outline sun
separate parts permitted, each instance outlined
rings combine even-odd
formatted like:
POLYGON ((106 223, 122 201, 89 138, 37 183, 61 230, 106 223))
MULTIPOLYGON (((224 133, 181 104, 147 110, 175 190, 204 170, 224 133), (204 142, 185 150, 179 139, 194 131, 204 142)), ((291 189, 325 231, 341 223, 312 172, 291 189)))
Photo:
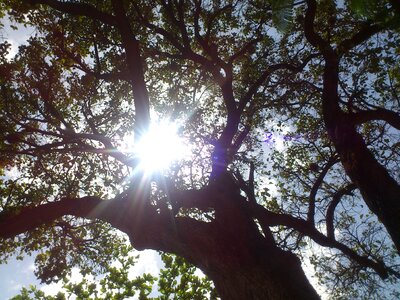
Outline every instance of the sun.
POLYGON ((127 145, 130 149, 129 150, 138 162, 137 168, 147 173, 151 173, 169 168, 174 162, 175 162, 185 157, 189 151, 188 144, 183 138, 178 135, 179 126, 177 124, 163 121, 165 122, 159 122, 151 125, 148 131, 143 135, 139 141, 132 145, 129 141, 126 141, 127 145))

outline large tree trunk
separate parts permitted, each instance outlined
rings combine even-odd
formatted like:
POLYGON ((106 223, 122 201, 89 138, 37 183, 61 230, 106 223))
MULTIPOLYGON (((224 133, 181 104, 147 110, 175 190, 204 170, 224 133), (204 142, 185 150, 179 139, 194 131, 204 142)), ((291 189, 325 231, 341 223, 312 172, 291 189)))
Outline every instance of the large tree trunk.
POLYGON ((323 103, 323 114, 326 127, 330 138, 340 156, 341 161, 347 174, 359 189, 365 202, 369 208, 378 218, 384 225, 392 239, 399 253, 400 253, 400 186, 390 175, 386 169, 378 162, 365 143, 363 137, 357 132, 355 122, 351 119, 351 115, 346 114, 339 108, 339 97, 337 89, 338 85, 338 60, 335 58, 329 58, 326 63, 324 74, 323 103))
POLYGON ((344 40, 334 49, 328 40, 324 40, 314 29, 314 21, 317 9, 317 2, 313 0, 308 0, 304 24, 304 32, 308 41, 321 52, 325 61, 323 77, 322 108, 323 117, 328 134, 338 153, 346 173, 359 189, 366 204, 384 225, 391 237, 400 254, 400 186, 390 175, 386 169, 375 158, 365 143, 363 138, 357 131, 355 121, 351 119, 352 115, 344 112, 339 105, 341 99, 338 92, 339 80, 339 64, 341 57, 340 51, 348 50, 363 42, 377 32, 382 27, 378 26, 369 27, 368 31, 354 33, 351 38, 344 40))
POLYGON ((362 137, 349 122, 344 122, 332 126, 335 133, 332 139, 345 169, 347 174, 359 189, 367 206, 378 218, 387 230, 400 254, 400 186, 390 175, 386 169, 377 161, 366 145, 362 137))
POLYGON ((319 299, 318 295, 309 282, 301 266, 300 260, 292 253, 278 248, 270 237, 266 238, 261 232, 250 213, 247 200, 231 185, 219 182, 214 188, 207 189, 198 194, 204 200, 215 204, 215 219, 210 222, 204 222, 184 217, 165 217, 162 224, 153 222, 153 229, 144 235, 141 229, 136 233, 132 231, 131 238, 135 248, 151 248, 174 253, 183 257, 198 267, 213 281, 220 296, 225 300, 278 299, 297 299, 319 299), (164 229, 162 234, 160 228, 164 229))
POLYGON ((50 224, 56 219, 64 215, 71 215, 95 219, 100 219, 125 232, 129 235, 132 245, 137 249, 154 249, 180 255, 204 271, 214 283, 219 294, 223 300, 282 299, 310 300, 319 298, 301 268, 300 260, 292 253, 278 248, 268 232, 261 233, 251 214, 248 201, 240 195, 240 191, 228 182, 217 182, 210 187, 199 191, 182 191, 186 203, 202 202, 206 204, 212 204, 215 213, 212 221, 198 220, 191 217, 170 215, 170 210, 165 213, 156 210, 150 206, 144 197, 130 197, 104 201, 96 197, 85 197, 78 199, 67 199, 21 210, 17 214, 4 216, 0 222, 0 237, 8 238, 33 229, 44 224, 50 224))
POLYGON ((261 248, 255 253, 248 252, 247 256, 238 256, 233 250, 219 261, 215 261, 203 270, 213 281, 220 296, 224 299, 242 300, 243 299, 258 299, 262 300, 271 299, 319 299, 319 297, 308 281, 301 267, 299 259, 291 253, 276 249, 276 253, 272 253, 271 249, 263 254, 261 248))

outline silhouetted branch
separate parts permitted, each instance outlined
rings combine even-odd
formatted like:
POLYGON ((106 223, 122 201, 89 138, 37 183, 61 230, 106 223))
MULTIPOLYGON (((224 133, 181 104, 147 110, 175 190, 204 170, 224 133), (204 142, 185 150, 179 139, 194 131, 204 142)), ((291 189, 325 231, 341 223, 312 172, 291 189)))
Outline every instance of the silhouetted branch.
POLYGON ((116 18, 109 14, 103 12, 97 9, 91 5, 84 3, 74 2, 70 2, 51 0, 29 0, 25 2, 35 5, 36 4, 42 4, 50 6, 52 8, 64 13, 77 16, 85 16, 92 19, 101 21, 103 23, 113 26, 117 24, 116 18))
POLYGON ((385 28, 380 24, 374 24, 366 23, 359 31, 354 34, 351 38, 343 40, 338 46, 338 51, 340 55, 341 55, 349 51, 349 50, 362 43, 369 39, 370 37, 383 30, 385 28))
POLYGON ((351 114, 351 119, 355 121, 353 122, 357 125, 358 125, 371 121, 377 120, 381 120, 386 122, 396 129, 400 130, 400 114, 397 113, 393 111, 382 108, 378 108, 374 110, 362 110, 351 114))
POLYGON ((350 184, 346 186, 339 190, 333 195, 332 200, 328 207, 326 214, 326 224, 327 236, 328 238, 335 239, 334 228, 334 213, 337 206, 340 202, 343 196, 346 195, 350 195, 353 190, 357 188, 355 184, 350 184))
POLYGON ((389 270, 384 264, 383 262, 374 261, 367 257, 358 254, 347 246, 335 240, 324 235, 320 232, 308 221, 285 214, 276 213, 269 211, 259 204, 251 206, 254 216, 258 219, 260 223, 263 223, 269 226, 275 226, 282 225, 296 230, 300 233, 309 237, 321 246, 333 248, 340 250, 344 254, 362 266, 372 268, 382 278, 387 278, 389 270))
POLYGON ((313 224, 315 223, 315 205, 316 197, 318 190, 323 182, 324 179, 327 173, 332 166, 338 162, 338 158, 334 156, 332 156, 328 161, 319 174, 316 179, 311 189, 309 197, 309 205, 307 217, 308 221, 313 224))
POLYGON ((142 134, 147 131, 150 124, 150 105, 148 93, 145 81, 139 42, 136 38, 131 29, 129 20, 126 15, 123 5, 123 2, 119 0, 113 0, 112 4, 116 17, 117 21, 116 25, 121 35, 123 47, 124 47, 125 51, 127 66, 130 75, 135 108, 135 124, 134 128, 135 132, 135 139, 139 139, 142 134))
POLYGON ((314 26, 314 22, 316 14, 317 6, 317 4, 315 0, 307 0, 307 7, 305 16, 304 21, 304 32, 307 39, 309 43, 313 46, 318 49, 325 55, 330 52, 333 52, 333 50, 329 43, 326 41, 315 31, 314 26))
POLYGON ((0 237, 5 238, 9 238, 36 228, 42 225, 50 224, 60 217, 67 215, 92 219, 99 219, 112 224, 118 228, 122 225, 117 219, 119 214, 116 211, 115 200, 109 200, 105 201, 96 196, 89 196, 81 198, 64 198, 59 201, 44 204, 34 207, 25 207, 15 214, 10 214, 4 213, 0 214, 0 237))

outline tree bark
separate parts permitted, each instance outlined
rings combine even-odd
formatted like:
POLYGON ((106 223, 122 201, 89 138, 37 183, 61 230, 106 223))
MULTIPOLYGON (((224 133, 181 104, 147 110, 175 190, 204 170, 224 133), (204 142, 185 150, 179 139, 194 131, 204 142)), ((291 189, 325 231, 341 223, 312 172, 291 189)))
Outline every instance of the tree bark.
POLYGON ((322 106, 325 125, 330 138, 333 143, 347 174, 359 189, 365 202, 369 208, 378 218, 384 225, 392 239, 399 253, 400 253, 400 186, 390 175, 386 169, 378 162, 365 143, 363 137, 357 132, 355 122, 357 121, 351 119, 351 115, 344 113, 339 106, 339 97, 337 89, 338 83, 338 62, 336 58, 331 58, 327 57, 324 73, 323 102, 322 106))
POLYGON ((15 215, 3 215, 0 221, 0 237, 8 238, 33 229, 44 224, 48 224, 64 215, 71 215, 102 220, 127 233, 135 249, 154 249, 180 255, 199 268, 214 282, 217 290, 222 299, 232 300, 255 299, 320 299, 302 270, 300 261, 294 254, 278 248, 270 238, 265 238, 254 221, 246 199, 240 195, 240 191, 227 181, 218 181, 203 190, 184 193, 189 203, 191 194, 198 199, 203 198, 206 203, 212 204, 215 208, 215 218, 209 222, 188 217, 181 217, 157 212, 153 207, 143 204, 147 200, 142 197, 135 198, 132 194, 122 198, 105 201, 95 197, 86 197, 78 199, 67 199, 30 208, 23 209, 15 215))
MULTIPOLYGON (((323 56, 325 63, 323 77, 322 108, 323 119, 330 139, 339 155, 346 173, 359 189, 366 204, 384 225, 400 254, 400 186, 390 175, 384 166, 379 163, 368 148, 363 138, 357 131, 356 126, 359 120, 352 119, 352 115, 344 112, 340 107, 340 97, 338 92, 339 76, 339 64, 341 56, 340 51, 348 51, 383 28, 379 26, 367 27, 353 35, 350 39, 342 41, 336 50, 328 41, 323 39, 314 29, 314 21, 318 3, 314 0, 308 0, 304 26, 304 32, 308 42, 319 50, 323 56)), ((392 118, 386 120, 392 122, 392 118)))
POLYGON ((291 299, 320 299, 307 280, 300 266, 300 262, 293 254, 285 253, 281 253, 276 256, 268 254, 269 258, 259 260, 255 257, 250 256, 235 264, 227 265, 218 265, 216 270, 209 271, 205 270, 206 274, 212 279, 215 284, 217 290, 222 299, 242 300, 243 299, 257 299, 262 300, 273 299, 275 300, 280 299, 284 300, 291 299), (274 265, 271 267, 271 260, 275 257, 274 265))
MULTIPOLYGON (((301 267, 300 260, 293 254, 277 248, 265 247, 261 243, 256 246, 250 244, 245 253, 240 249, 235 248, 220 252, 221 257, 214 257, 212 264, 209 262, 209 266, 203 266, 202 270, 212 279, 221 298, 234 300, 253 299, 319 299, 319 297, 313 288, 309 283, 301 267)), ((225 245, 215 245, 222 250, 227 247, 226 243, 225 245)))
POLYGON ((253 218, 246 199, 233 186, 226 182, 216 181, 212 186, 201 191, 201 197, 209 203, 214 203, 215 211, 215 219, 210 222, 205 222, 186 217, 179 217, 165 216, 144 226, 132 227, 129 233, 134 247, 140 249, 150 248, 180 255, 199 268, 213 281, 221 298, 230 300, 257 299, 319 299, 318 295, 307 279, 301 266, 300 260, 293 253, 279 249, 271 239, 263 236, 253 218))

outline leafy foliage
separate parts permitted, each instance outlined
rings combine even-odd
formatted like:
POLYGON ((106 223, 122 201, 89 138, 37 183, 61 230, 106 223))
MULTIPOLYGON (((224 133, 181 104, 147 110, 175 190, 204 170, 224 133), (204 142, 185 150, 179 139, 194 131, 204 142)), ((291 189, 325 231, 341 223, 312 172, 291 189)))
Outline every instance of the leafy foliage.
POLYGON ((1 262, 13 254, 36 253, 36 275, 45 283, 64 280, 65 293, 51 298, 35 288, 25 289, 15 299, 63 299, 72 295, 84 299, 123 299, 135 296, 149 300, 151 288, 156 282, 161 295, 153 299, 217 299, 210 279, 197 276, 196 269, 181 256, 202 268, 215 280, 231 279, 231 290, 263 272, 234 273, 230 267, 245 257, 248 263, 271 271, 260 281, 283 280, 278 284, 261 284, 251 290, 272 289, 288 279, 273 264, 289 262, 285 255, 294 254, 313 265, 320 283, 333 298, 397 296, 396 286, 400 277, 398 221, 400 118, 399 18, 394 1, 271 1, 195 1, 16 1, 1 1, 1 14, 33 29, 30 37, 13 58, 9 58, 10 45, 6 40, 0 46, 0 208, 1 262), (148 175, 137 169, 138 157, 126 146, 131 138, 136 143, 149 127, 150 118, 179 122, 179 135, 190 145, 191 153, 167 169, 148 175), (131 279, 128 270, 135 260, 127 249, 127 236, 133 247, 160 249, 166 269, 156 278, 147 274, 131 279), (97 285, 85 278, 79 283, 68 282, 72 267, 79 267, 83 274, 103 275, 97 285), (117 259, 120 268, 112 264, 117 259))
POLYGON ((127 248, 118 256, 118 260, 107 267, 102 277, 98 278, 86 274, 80 282, 72 281, 68 278, 63 279, 63 291, 58 292, 56 296, 50 296, 45 293, 34 286, 22 289, 20 294, 12 298, 12 300, 58 300, 69 299, 73 297, 77 299, 89 299, 100 300, 111 299, 115 300, 120 299, 126 299, 133 297, 142 300, 185 299, 217 299, 216 293, 213 287, 212 282, 201 274, 198 274, 195 267, 189 264, 182 258, 164 254, 161 256, 164 266, 160 273, 159 278, 153 276, 149 274, 143 274, 132 279, 130 272, 135 265, 137 257, 133 256, 129 253, 127 248), (156 292, 151 293, 159 295, 151 297, 150 294, 156 285, 156 292))

